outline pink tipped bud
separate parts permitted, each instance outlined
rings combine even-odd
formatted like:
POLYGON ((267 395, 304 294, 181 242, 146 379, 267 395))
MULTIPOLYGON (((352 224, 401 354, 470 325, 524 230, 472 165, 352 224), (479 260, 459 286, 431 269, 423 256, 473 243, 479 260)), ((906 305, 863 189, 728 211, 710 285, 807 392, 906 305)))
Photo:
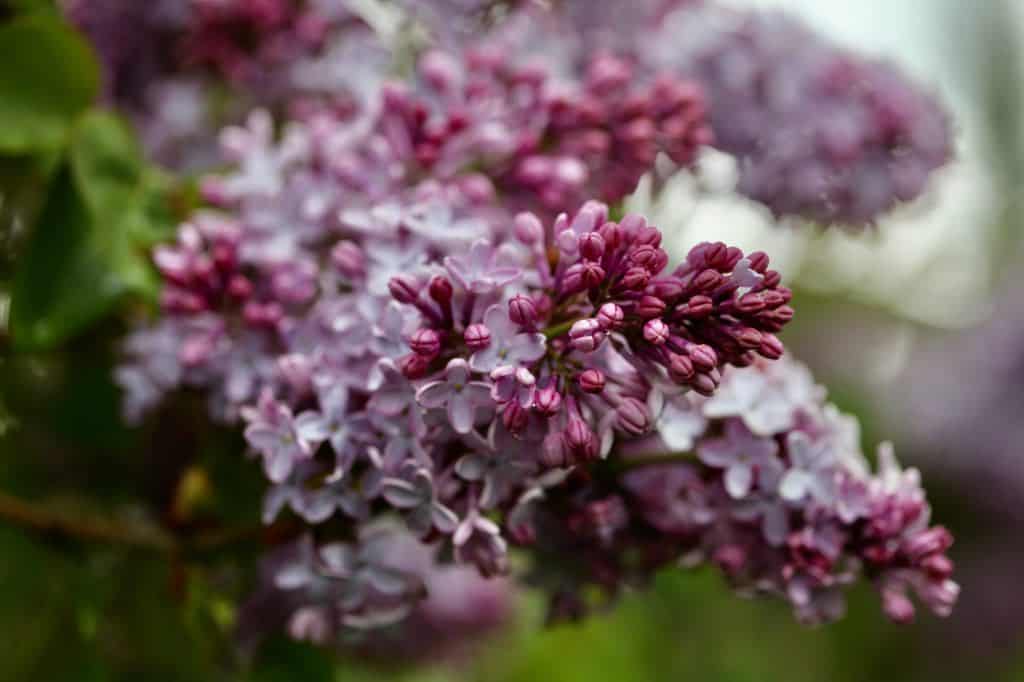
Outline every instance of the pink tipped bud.
POLYGON ((545 437, 543 442, 540 455, 540 461, 543 466, 547 468, 561 468, 567 466, 571 463, 565 440, 562 433, 554 432, 545 437))
POLYGON ((591 368, 586 370, 579 375, 578 379, 578 383, 582 391, 591 394, 599 394, 605 389, 606 380, 605 375, 599 370, 591 368))
POLYGON ((536 324, 538 319, 538 315, 535 304, 530 297, 521 294, 517 294, 510 299, 508 306, 510 318, 515 324, 532 329, 536 324))
POLYGON ((882 603, 884 614, 894 622, 900 624, 908 624, 913 622, 915 614, 915 608, 912 602, 903 591, 897 588, 884 588, 882 591, 882 603))
POLYGON ((625 316, 624 312, 620 306, 614 303, 609 302, 602 305, 599 310, 596 318, 603 329, 610 330, 616 329, 622 325, 625 316))
POLYGON ((569 330, 570 344, 573 349, 586 353, 596 350, 604 339, 605 333, 602 329, 600 323, 595 319, 585 319, 576 321, 569 330))
POLYGON ((420 286, 416 279, 412 277, 404 275, 400 275, 391 278, 388 283, 388 288, 391 295, 395 300, 401 303, 410 304, 415 303, 418 298, 420 290, 420 286))
POLYGON ((408 380, 415 380, 421 378, 427 374, 430 360, 423 356, 415 353, 411 353, 400 358, 397 364, 400 371, 408 380))
POLYGON ((643 328, 643 335, 645 340, 654 345, 663 345, 668 339, 670 335, 670 331, 668 327, 662 320, 656 318, 648 321, 643 328))
POLYGON ((616 410, 616 424, 619 429, 631 436, 639 436, 645 434, 652 426, 651 417, 646 405, 636 398, 628 397, 623 399, 616 410))
POLYGON ((775 360, 781 358, 784 353, 784 347, 780 340, 775 335, 768 333, 762 333, 762 339, 761 344, 758 350, 759 354, 768 359, 775 360))
POLYGON ((917 533, 903 543, 903 550, 914 562, 919 561, 929 555, 944 553, 953 543, 953 538, 950 532, 942 526, 936 526, 917 533))
POLYGON ((570 418, 564 433, 565 444, 573 454, 585 460, 593 459, 597 449, 596 436, 584 420, 577 417, 570 418))
POLYGON ((350 279, 359 279, 365 275, 366 259, 363 251, 356 243, 349 241, 341 241, 331 250, 331 261, 341 274, 350 279))
POLYGON ((562 394, 558 391, 554 381, 549 384, 535 393, 534 400, 534 407, 544 415, 551 416, 557 413, 560 409, 562 402, 562 394))
POLYGON ((443 306, 447 306, 451 301, 453 294, 453 286, 447 278, 439 275, 435 275, 430 279, 428 287, 428 292, 432 300, 443 306))
POLYGON ((526 212, 522 212, 517 215, 514 220, 514 229, 516 237, 520 242, 526 245, 532 245, 541 242, 544 236, 544 229, 538 217, 532 213, 526 212))
POLYGON ((701 373, 695 375, 688 383, 693 390, 699 394, 705 396, 710 396, 714 393, 718 386, 718 381, 715 380, 711 374, 701 373))
POLYGON ((472 350, 477 351, 487 348, 491 342, 491 333, 487 326, 482 323, 475 323, 466 328, 464 335, 464 339, 468 347, 472 350))
POLYGON ((513 400, 508 402, 502 412, 502 421, 507 430, 512 433, 518 433, 525 429, 528 423, 529 417, 527 410, 522 407, 518 401, 513 400))
POLYGON ((410 340, 409 344, 413 352, 428 359, 432 359, 440 353, 441 345, 441 336, 436 330, 427 328, 421 328, 414 332, 410 340))

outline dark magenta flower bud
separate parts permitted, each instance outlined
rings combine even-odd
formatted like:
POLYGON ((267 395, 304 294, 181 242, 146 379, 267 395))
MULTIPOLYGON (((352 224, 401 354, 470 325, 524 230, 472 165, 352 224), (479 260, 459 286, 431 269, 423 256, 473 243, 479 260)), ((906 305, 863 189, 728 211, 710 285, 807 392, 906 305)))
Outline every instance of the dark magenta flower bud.
POLYGON ((620 282, 620 287, 628 291, 640 291, 646 287, 650 279, 650 274, 645 268, 637 266, 629 268, 624 274, 620 282))
POLYGON ((234 274, 229 281, 227 289, 229 296, 237 300, 244 300, 249 298, 253 292, 253 285, 249 279, 243 275, 239 274, 234 274))
POLYGON ((688 383, 693 377, 695 372, 693 363, 689 357, 680 354, 672 353, 669 358, 668 370, 673 380, 680 383, 688 383))
POLYGON ((415 331, 410 339, 409 345, 413 352, 428 359, 432 359, 440 353, 441 347, 441 335, 435 330, 427 328, 422 328, 415 331))
POLYGON ((646 294, 666 301, 672 301, 679 298, 684 293, 684 286, 677 278, 661 278, 650 283, 645 291, 646 294))
POLYGON ((718 383, 711 374, 701 373, 697 373, 688 383, 694 391, 703 396, 711 396, 718 387, 718 383))
POLYGON ((688 347, 687 353, 694 366, 698 371, 707 372, 717 367, 718 363, 718 358, 717 354, 713 348, 704 344, 695 344, 688 347))
POLYGON ((599 232, 588 232, 581 235, 578 242, 581 255, 587 260, 596 261, 600 259, 605 253, 605 241, 599 232))
POLYGON ((402 374, 409 380, 415 380, 424 377, 428 371, 430 360, 423 356, 415 353, 411 353, 398 360, 397 365, 402 374))
POLYGON ((416 279, 410 276, 402 275, 398 275, 390 279, 388 283, 388 288, 391 295, 397 302, 408 304, 412 304, 416 302, 418 298, 420 290, 420 284, 416 279))
POLYGON ((466 328, 464 335, 464 339, 467 345, 470 349, 475 351, 487 348, 491 342, 491 333, 487 326, 482 323, 475 323, 466 328))
POLYGON ((759 354, 768 359, 775 360, 781 358, 784 353, 784 347, 780 340, 773 334, 767 333, 762 333, 762 341, 758 351, 759 354))
POLYGON ((606 382, 605 375, 598 369, 591 368, 584 371, 578 376, 578 383, 582 391, 591 394, 599 394, 604 390, 606 382))
POLYGON ((572 453, 584 459, 593 459, 592 453, 596 450, 596 436, 583 419, 574 416, 570 418, 564 432, 565 443, 572 453))
POLYGON ((535 304, 531 298, 522 294, 516 294, 509 300, 508 309, 510 318, 515 324, 532 329, 536 324, 538 320, 538 315, 535 304))
POLYGON ((453 286, 447 278, 439 275, 434 275, 430 280, 428 286, 428 292, 432 300, 443 306, 447 306, 451 301, 453 294, 453 286))
POLYGON ((666 307, 665 302, 661 299, 653 296, 645 295, 638 301, 636 309, 636 314, 645 319, 657 318, 664 314, 666 307))

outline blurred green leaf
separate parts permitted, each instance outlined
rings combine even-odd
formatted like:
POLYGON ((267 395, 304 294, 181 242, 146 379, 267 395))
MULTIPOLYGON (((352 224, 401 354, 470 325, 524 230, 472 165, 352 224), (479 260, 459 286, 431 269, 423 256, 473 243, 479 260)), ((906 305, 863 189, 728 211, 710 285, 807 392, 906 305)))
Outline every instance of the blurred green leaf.
POLYGON ((84 115, 77 123, 69 151, 69 161, 54 180, 38 220, 26 246, 15 280, 11 313, 11 329, 16 349, 27 350, 53 347, 75 334, 107 312, 125 294, 155 297, 157 283, 143 248, 166 234, 173 222, 163 199, 167 183, 163 177, 146 166, 130 132, 114 115, 97 111, 84 115))
POLYGON ((99 65, 86 41, 56 16, 48 13, 32 13, 15 19, 0 26, 0 153, 21 153, 59 147, 64 144, 74 119, 91 105, 96 98, 99 86, 99 65))

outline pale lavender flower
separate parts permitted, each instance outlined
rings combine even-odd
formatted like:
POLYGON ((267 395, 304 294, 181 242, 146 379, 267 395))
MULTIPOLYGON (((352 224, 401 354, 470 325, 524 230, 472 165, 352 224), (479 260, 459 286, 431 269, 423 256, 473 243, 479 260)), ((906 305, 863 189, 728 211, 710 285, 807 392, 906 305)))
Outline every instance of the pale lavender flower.
POLYGON ((492 521, 481 514, 477 508, 473 507, 460 522, 452 538, 455 558, 459 563, 475 565, 484 577, 502 574, 507 570, 507 543, 501 536, 499 527, 492 521))
POLYGON ((411 531, 423 537, 434 527, 441 533, 450 534, 454 532, 459 521, 454 512, 438 500, 430 471, 422 467, 414 467, 406 470, 401 478, 389 477, 382 480, 380 494, 393 506, 405 512, 405 519, 411 531))
POLYGON ((797 431, 789 434, 786 442, 789 459, 789 468, 779 481, 779 496, 790 502, 801 502, 807 495, 823 503, 829 503, 834 497, 833 455, 832 444, 826 439, 813 440, 804 433, 797 431))
POLYGON ((245 430, 245 437, 250 446, 263 457, 265 470, 269 479, 276 483, 283 482, 298 462, 312 458, 317 446, 329 436, 319 413, 308 411, 294 417, 289 407, 275 400, 268 394, 263 395, 257 408, 246 410, 243 415, 248 424, 245 430))
POLYGON ((751 490, 755 482, 755 477, 774 470, 781 470, 781 464, 777 458, 778 446, 772 439, 757 437, 739 420, 733 419, 726 423, 724 437, 704 441, 697 449, 701 461, 710 466, 725 469, 724 484, 727 491, 733 498, 739 499, 745 497, 751 490))
POLYGON ((541 358, 545 352, 546 342, 544 335, 536 332, 520 332, 519 327, 513 323, 509 317, 506 306, 496 304, 487 309, 484 315, 484 324, 490 332, 491 343, 484 349, 473 354, 470 359, 470 366, 475 371, 488 373, 502 366, 517 366, 523 363, 531 363, 541 358))
POLYGON ((491 405, 490 386, 484 382, 472 380, 470 368, 466 361, 457 358, 450 361, 446 368, 444 378, 424 384, 416 393, 416 400, 422 406, 428 408, 446 408, 450 424, 457 433, 467 434, 474 426, 476 408, 491 405))
POLYGON ((465 289, 475 294, 489 294, 522 277, 522 269, 514 263, 514 254, 504 247, 495 249, 487 239, 479 239, 473 243, 467 256, 448 256, 443 260, 448 273, 465 289))

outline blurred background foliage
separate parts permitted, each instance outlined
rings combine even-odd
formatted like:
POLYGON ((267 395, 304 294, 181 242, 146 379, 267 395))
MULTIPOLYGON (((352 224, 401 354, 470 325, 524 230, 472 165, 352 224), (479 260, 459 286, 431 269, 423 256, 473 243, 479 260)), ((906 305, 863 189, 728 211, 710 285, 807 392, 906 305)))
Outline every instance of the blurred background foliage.
MULTIPOLYGON (((240 437, 209 425, 195 396, 184 396, 139 430, 122 427, 118 392, 110 380, 115 345, 132 316, 144 314, 157 289, 145 254, 194 203, 194 189, 145 164, 130 129, 114 115, 94 108, 100 71, 88 47, 44 0, 0 2, 0 336, 0 490, 84 519, 98 513, 135 524, 153 523, 170 530, 245 526, 259 518, 260 472, 242 461, 240 437)), ((856 593, 845 621, 816 631, 797 626, 784 605, 740 600, 709 572, 664 574, 647 593, 628 596, 618 608, 580 625, 543 629, 540 602, 525 594, 516 621, 481 649, 458 660, 409 669, 329 655, 285 640, 269 642, 251 659, 239 654, 233 639, 236 603, 250 578, 255 546, 184 556, 160 548, 86 546, 0 524, 0 680, 369 680, 510 682, 648 680, 931 681, 1024 680, 1023 613, 996 597, 975 605, 973 578, 964 578, 963 606, 951 620, 903 628, 886 623, 868 594, 856 593)), ((1000 189, 973 226, 989 257, 971 265, 989 285, 961 306, 981 310, 1005 272, 1017 267, 1020 150, 1020 18, 1010 2, 942 4, 946 23, 937 35, 948 37, 958 19, 975 12, 980 33, 953 48, 967 55, 976 87, 970 103, 992 145, 961 162, 982 164, 1000 189)), ((851 354, 872 359, 872 334, 850 341, 848 331, 913 339, 937 335, 940 323, 911 319, 882 300, 818 286, 797 288, 799 317, 786 339, 830 385, 833 399, 844 409, 862 416, 865 442, 875 443, 891 434, 883 384, 871 381, 858 367, 826 358, 851 354)), ((937 514, 960 539, 953 558, 969 561, 979 553, 1002 552, 1019 568, 1024 550, 1019 527, 975 510, 977 490, 931 472, 912 441, 899 440, 897 449, 924 466, 937 514)), ((827 259, 842 235, 802 241, 803 262, 827 259)), ((823 3, 817 11, 842 15, 844 3, 823 3)), ((1006 590, 1020 590, 1012 572, 1002 578, 1006 590)), ((958 249, 956 232, 938 250, 958 249)), ((790 233, 749 237, 793 241, 790 233)), ((864 3, 881 13, 887 2, 864 3)))

